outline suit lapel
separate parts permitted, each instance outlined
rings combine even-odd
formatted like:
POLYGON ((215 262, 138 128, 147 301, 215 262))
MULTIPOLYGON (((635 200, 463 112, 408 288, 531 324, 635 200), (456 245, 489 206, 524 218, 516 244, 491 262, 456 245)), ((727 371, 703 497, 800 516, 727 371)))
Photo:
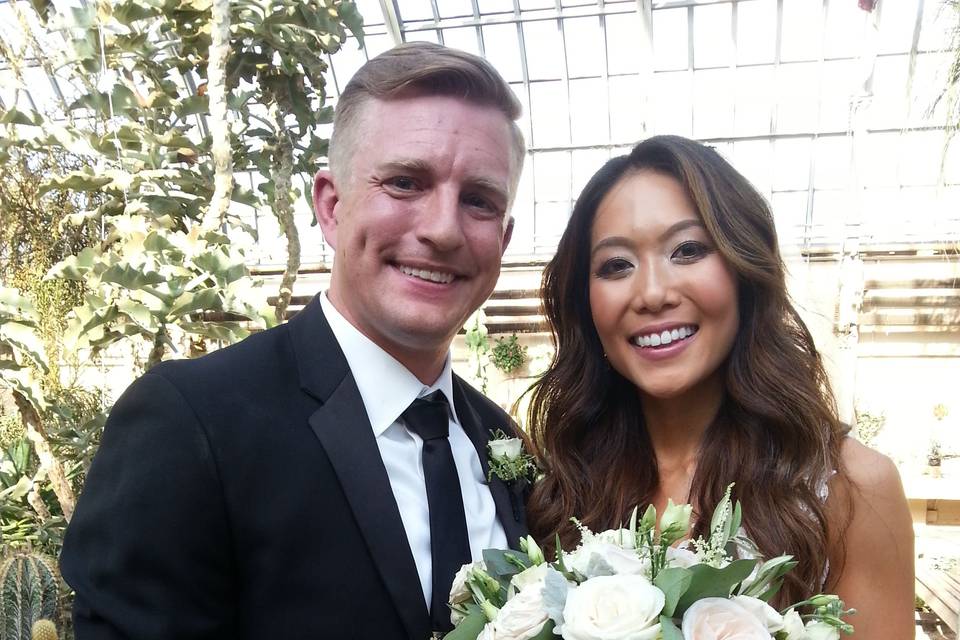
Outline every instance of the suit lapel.
POLYGON ((382 459, 357 386, 318 303, 314 301, 290 322, 302 387, 324 404, 308 418, 310 426, 323 446, 340 482, 370 553, 404 625, 407 637, 426 638, 430 636, 430 622, 416 567, 382 459))
MULTIPOLYGON (((489 465, 487 444, 494 430, 501 428, 506 432, 510 432, 510 426, 503 424, 483 425, 481 417, 473 405, 468 399, 462 382, 454 375, 454 400, 458 417, 462 427, 474 445, 481 462, 485 480, 489 475, 489 465)), ((519 539, 527 534, 522 498, 519 494, 511 495, 511 489, 494 474, 487 483, 496 507, 497 514, 511 548, 518 549, 519 539)))

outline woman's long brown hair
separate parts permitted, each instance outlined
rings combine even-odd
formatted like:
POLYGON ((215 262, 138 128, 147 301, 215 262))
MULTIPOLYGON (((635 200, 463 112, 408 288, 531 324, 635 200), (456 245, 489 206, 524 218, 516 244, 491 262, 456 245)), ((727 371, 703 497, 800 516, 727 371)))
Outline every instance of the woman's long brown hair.
POLYGON ((748 181, 711 148, 677 136, 657 136, 638 144, 629 155, 613 158, 592 178, 579 198, 554 258, 544 270, 542 292, 545 313, 553 332, 556 354, 548 371, 531 389, 528 427, 532 445, 547 473, 535 486, 528 502, 528 522, 533 535, 550 548, 557 533, 566 549, 577 542, 579 534, 568 520, 572 515, 594 530, 613 527, 627 520, 630 510, 651 500, 658 485, 657 461, 644 423, 640 397, 635 386, 609 367, 593 323, 589 302, 589 245, 594 217, 602 199, 622 178, 639 170, 655 171, 678 179, 695 206, 717 248, 737 276, 740 325, 725 366, 725 399, 701 443, 690 498, 698 517, 693 536, 705 534, 709 518, 728 484, 735 481, 735 497, 743 502, 745 528, 765 558, 788 553, 799 561, 778 595, 777 602, 793 603, 821 591, 829 541, 839 539, 835 531, 829 532, 824 504, 817 492, 834 471, 846 482, 839 449, 846 430, 838 419, 827 375, 810 333, 789 299, 772 214, 765 200, 748 181))

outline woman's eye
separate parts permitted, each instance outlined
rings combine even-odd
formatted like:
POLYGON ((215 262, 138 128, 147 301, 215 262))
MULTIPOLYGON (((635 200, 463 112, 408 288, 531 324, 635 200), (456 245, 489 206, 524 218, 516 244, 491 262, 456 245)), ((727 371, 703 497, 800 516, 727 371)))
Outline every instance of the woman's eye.
POLYGON ((597 270, 595 274, 599 277, 604 278, 614 277, 622 274, 632 268, 634 266, 629 261, 623 258, 612 258, 602 263, 597 270))
POLYGON ((693 262, 703 257, 709 253, 710 249, 702 243, 694 241, 689 241, 681 244, 676 248, 670 258, 676 260, 683 262, 693 262))

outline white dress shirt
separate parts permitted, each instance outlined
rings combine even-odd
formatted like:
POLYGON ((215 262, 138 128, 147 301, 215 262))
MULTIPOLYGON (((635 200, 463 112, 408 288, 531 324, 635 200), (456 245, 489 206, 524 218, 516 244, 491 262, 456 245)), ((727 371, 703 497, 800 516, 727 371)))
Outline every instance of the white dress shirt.
POLYGON ((428 609, 432 594, 432 565, 428 502, 421 456, 423 440, 405 428, 400 416, 416 398, 425 396, 439 389, 446 397, 450 406, 449 440, 457 470, 465 514, 472 560, 481 560, 483 550, 489 548, 507 548, 506 536, 497 516, 494 501, 487 485, 476 449, 458 421, 453 400, 451 359, 448 353, 441 375, 431 386, 426 386, 401 364, 349 323, 324 294, 320 296, 321 306, 332 331, 344 354, 358 388, 382 458, 417 568, 428 609))

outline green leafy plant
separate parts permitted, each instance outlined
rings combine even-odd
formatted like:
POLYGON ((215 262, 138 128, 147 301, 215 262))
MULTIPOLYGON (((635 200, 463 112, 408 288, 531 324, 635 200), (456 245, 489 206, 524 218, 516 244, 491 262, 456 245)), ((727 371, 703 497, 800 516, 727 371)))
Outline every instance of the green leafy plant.
POLYGON ((524 365, 527 360, 527 347, 520 344, 515 333, 510 336, 505 338, 498 338, 492 348, 492 361, 495 367, 506 374, 510 374, 518 370, 524 365))
POLYGON ((468 359, 475 378, 480 386, 483 393, 487 393, 488 383, 488 376, 486 370, 490 362, 490 346, 488 334, 485 322, 486 318, 481 308, 470 317, 465 325, 465 341, 468 353, 468 359))
POLYGON ((854 435, 860 442, 868 446, 873 446, 876 438, 885 426, 886 416, 882 413, 876 414, 866 411, 860 412, 859 410, 856 414, 856 422, 854 435))

